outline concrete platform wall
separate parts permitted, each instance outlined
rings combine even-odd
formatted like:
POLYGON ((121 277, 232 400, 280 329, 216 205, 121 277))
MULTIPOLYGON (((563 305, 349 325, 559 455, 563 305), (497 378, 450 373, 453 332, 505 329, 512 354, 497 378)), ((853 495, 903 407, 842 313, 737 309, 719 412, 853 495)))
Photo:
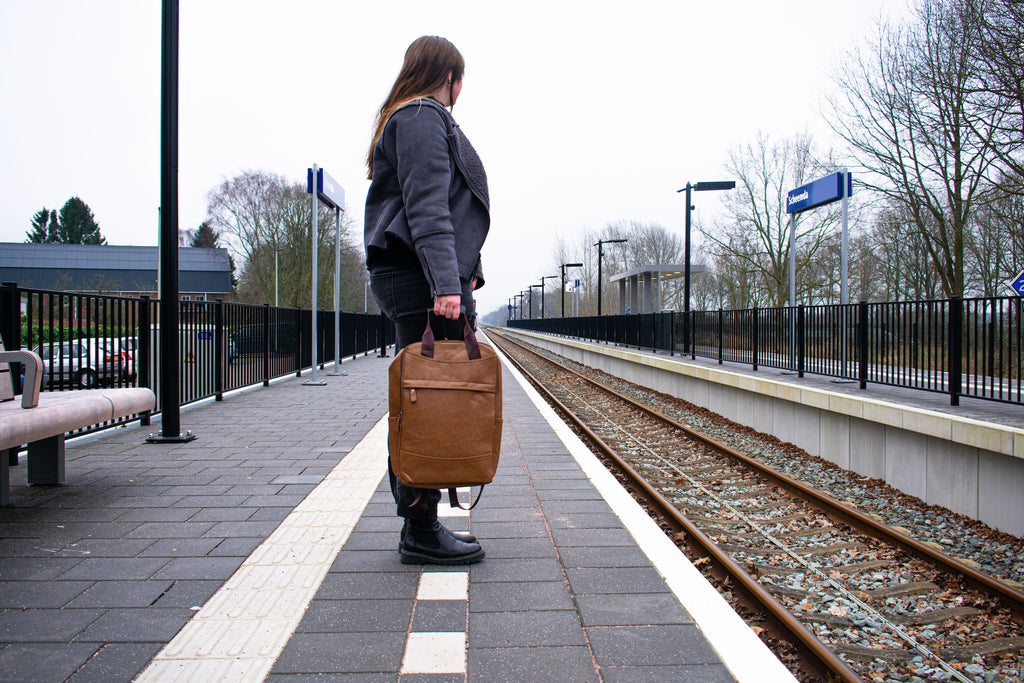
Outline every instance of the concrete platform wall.
POLYGON ((1024 430, 895 403, 802 386, 777 379, 710 368, 675 358, 641 353, 625 348, 516 331, 530 342, 591 367, 694 403, 739 423, 772 435, 863 476, 880 478, 901 491, 981 521, 997 529, 1024 537, 1024 430))

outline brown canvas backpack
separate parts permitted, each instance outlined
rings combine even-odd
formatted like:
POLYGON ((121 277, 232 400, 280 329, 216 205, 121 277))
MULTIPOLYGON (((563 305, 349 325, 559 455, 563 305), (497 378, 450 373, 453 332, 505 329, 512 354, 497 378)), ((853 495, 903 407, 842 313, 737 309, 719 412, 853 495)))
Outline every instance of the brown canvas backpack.
POLYGON ((454 505, 454 487, 483 485, 492 481, 498 463, 502 428, 502 396, 500 360, 492 346, 478 343, 473 329, 463 314, 465 341, 435 340, 429 320, 421 340, 402 349, 389 367, 389 450, 392 470, 402 483, 409 487, 432 489, 448 488, 454 505))

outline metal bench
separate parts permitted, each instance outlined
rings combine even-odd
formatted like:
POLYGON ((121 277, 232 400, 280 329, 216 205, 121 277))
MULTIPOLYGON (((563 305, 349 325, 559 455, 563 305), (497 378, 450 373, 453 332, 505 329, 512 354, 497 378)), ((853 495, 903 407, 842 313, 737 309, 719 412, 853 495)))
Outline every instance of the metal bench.
POLYGON ((40 393, 43 366, 40 357, 30 350, 5 351, 0 340, 0 506, 9 504, 9 466, 16 463, 21 445, 27 444, 27 479, 29 484, 62 484, 65 480, 65 434, 71 431, 149 411, 155 407, 155 396, 152 390, 144 388, 95 389, 40 393), (14 394, 9 363, 21 363, 24 367, 24 391, 18 401, 14 394))

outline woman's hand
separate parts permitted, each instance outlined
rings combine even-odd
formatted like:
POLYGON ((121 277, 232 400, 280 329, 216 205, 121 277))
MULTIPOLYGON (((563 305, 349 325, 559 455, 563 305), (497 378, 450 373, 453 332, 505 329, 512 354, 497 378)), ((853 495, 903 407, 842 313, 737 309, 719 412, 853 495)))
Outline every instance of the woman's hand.
POLYGON ((460 313, 461 295, 446 295, 438 296, 434 302, 434 313, 442 317, 453 320, 459 319, 460 313))

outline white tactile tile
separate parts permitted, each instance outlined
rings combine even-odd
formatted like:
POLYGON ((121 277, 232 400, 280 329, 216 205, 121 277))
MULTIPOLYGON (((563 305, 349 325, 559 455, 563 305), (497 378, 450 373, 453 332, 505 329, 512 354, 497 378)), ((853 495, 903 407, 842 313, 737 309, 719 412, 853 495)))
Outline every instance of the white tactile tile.
MULTIPOLYGON (((462 517, 469 517, 470 513, 468 509, 450 506, 447 490, 443 490, 441 499, 438 505, 437 513, 439 517, 455 518, 462 517)), ((469 487, 461 487, 457 489, 458 500, 464 505, 469 504, 472 489, 469 487)))
POLYGON ((416 599, 421 600, 468 600, 468 572, 462 571, 460 572, 425 572, 421 574, 416 599))
POLYGON ((466 673, 466 634, 462 632, 411 632, 408 637, 400 673, 408 674, 466 673))
MULTIPOLYGON (((270 671, 296 627, 385 472, 387 455, 387 421, 384 417, 373 428, 283 522, 155 658, 135 681, 142 683, 203 680, 262 681, 270 671)), ((463 651, 465 647, 465 634, 457 634, 463 651)), ((465 655, 462 651, 462 669, 465 670, 465 655)), ((450 638, 440 641, 445 648, 450 638)))

